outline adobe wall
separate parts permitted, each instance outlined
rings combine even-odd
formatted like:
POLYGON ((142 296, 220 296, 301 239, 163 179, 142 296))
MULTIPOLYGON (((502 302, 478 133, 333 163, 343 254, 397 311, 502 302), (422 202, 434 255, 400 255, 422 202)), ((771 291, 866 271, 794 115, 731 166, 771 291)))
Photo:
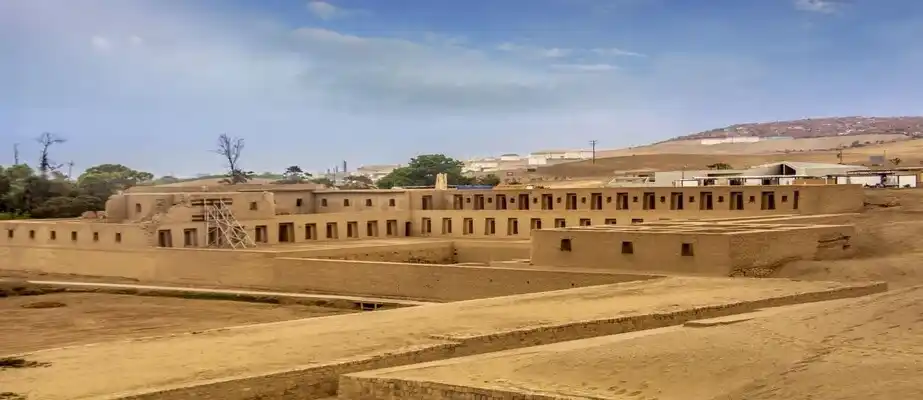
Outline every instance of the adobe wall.
POLYGON ((855 236, 855 228, 851 226, 820 226, 809 228, 763 232, 759 234, 735 235, 730 236, 730 254, 732 275, 743 275, 756 277, 769 276, 777 268, 790 261, 808 259, 829 259, 850 256, 854 251, 851 246, 851 238, 855 236))
POLYGON ((647 234, 631 232, 543 230, 534 232, 531 247, 531 261, 533 265, 581 268, 659 272, 670 272, 724 276, 729 273, 731 262, 728 236, 678 233, 667 233, 647 234), (693 244, 693 256, 682 256, 681 252, 683 243, 693 244), (561 239, 570 239, 571 251, 565 251, 561 249, 561 239), (632 254, 623 254, 623 242, 630 242, 632 254))
POLYGON ((96 250, 41 247, 0 246, 0 269, 94 276, 129 278, 145 282, 198 285, 212 285, 292 291, 303 291, 331 294, 405 298, 438 301, 454 301, 561 289, 643 279, 643 276, 599 273, 577 273, 553 271, 399 263, 291 258, 276 258, 274 252, 258 251, 195 249, 96 250))
POLYGON ((429 264, 456 264, 453 243, 449 241, 434 242, 378 245, 372 245, 357 247, 322 248, 306 250, 290 251, 281 251, 277 252, 278 257, 346 260, 377 261, 407 263, 406 262, 429 264))
POLYGON ((14 221, 0 221, 0 246, 61 246, 65 248, 107 249, 111 248, 145 248, 150 246, 149 237, 138 225, 77 221, 20 220, 14 221))
POLYGON ((456 240, 453 245, 455 249, 456 262, 461 263, 483 263, 488 264, 495 261, 502 261, 522 259, 530 258, 531 244, 525 241, 508 241, 456 240))

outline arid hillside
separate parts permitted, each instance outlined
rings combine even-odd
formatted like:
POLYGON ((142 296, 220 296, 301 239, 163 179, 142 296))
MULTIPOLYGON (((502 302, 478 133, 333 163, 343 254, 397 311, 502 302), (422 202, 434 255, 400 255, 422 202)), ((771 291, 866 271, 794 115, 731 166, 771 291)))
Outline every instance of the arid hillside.
MULTIPOLYGON (((597 158, 595 163, 589 160, 537 168, 536 174, 547 177, 569 177, 573 178, 610 176, 616 171, 643 169, 666 170, 677 170, 686 169, 691 170, 706 169, 708 164, 725 163, 735 168, 742 168, 777 161, 792 161, 838 163, 837 150, 829 150, 782 152, 774 152, 758 154, 740 153, 687 153, 683 152, 669 153, 644 152, 597 158)), ((842 150, 843 154, 842 162, 846 164, 869 165, 869 156, 880 155, 889 159, 900 158, 900 166, 923 166, 923 140, 902 140, 900 141, 866 145, 862 142, 859 147, 848 147, 842 150)))
POLYGON ((807 138, 884 134, 913 136, 923 135, 923 117, 915 116, 889 117, 871 117, 849 116, 847 117, 819 118, 761 123, 738 124, 675 138, 670 140, 689 140, 711 138, 744 137, 789 137, 798 139, 807 138))

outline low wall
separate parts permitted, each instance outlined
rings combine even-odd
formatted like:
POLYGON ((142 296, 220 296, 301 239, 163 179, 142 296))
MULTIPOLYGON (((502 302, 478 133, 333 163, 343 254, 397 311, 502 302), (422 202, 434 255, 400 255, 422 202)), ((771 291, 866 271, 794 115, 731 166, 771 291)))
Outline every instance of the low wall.
POLYGON ((580 272, 546 271, 535 269, 518 269, 359 261, 290 258, 276 258, 273 252, 188 249, 159 249, 132 251, 105 251, 42 247, 12 247, 0 247, 0 269, 94 276, 128 278, 140 281, 175 284, 222 286, 364 296, 389 297, 438 301, 455 301, 605 284, 642 279, 646 276, 580 272))
POLYGON ((526 241, 518 241, 514 242, 506 241, 455 241, 454 245, 456 256, 456 262, 461 263, 481 263, 488 264, 495 261, 505 261, 517 259, 529 259, 531 246, 530 242, 526 241))
POLYGON ((427 264, 452 264, 456 263, 452 241, 379 245, 372 246, 323 248, 306 250, 278 252, 278 257, 347 260, 375 261, 388 262, 409 262, 427 264))

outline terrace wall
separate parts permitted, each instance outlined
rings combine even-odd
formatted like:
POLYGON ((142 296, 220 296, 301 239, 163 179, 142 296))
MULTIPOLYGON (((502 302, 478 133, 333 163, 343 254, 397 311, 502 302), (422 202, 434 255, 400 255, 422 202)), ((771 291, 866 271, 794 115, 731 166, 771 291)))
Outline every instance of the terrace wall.
POLYGON ((454 301, 560 289, 642 279, 643 276, 602 273, 571 272, 401 263, 297 258, 276 258, 276 253, 265 251, 245 251, 198 249, 102 250, 94 250, 58 247, 0 246, 0 269, 94 276, 129 278, 144 282, 197 285, 208 285, 349 295, 404 298, 437 301, 454 301))

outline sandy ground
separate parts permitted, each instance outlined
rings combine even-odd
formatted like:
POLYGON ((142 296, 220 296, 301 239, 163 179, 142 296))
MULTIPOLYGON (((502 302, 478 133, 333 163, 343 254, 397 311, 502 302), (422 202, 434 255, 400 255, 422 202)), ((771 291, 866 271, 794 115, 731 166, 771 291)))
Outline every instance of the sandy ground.
POLYGON ((421 380, 438 383, 571 398, 673 400, 714 400, 809 399, 820 400, 923 399, 923 363, 919 362, 923 354, 923 286, 857 299, 841 300, 775 309, 766 312, 719 319, 723 324, 672 328, 570 342, 357 374, 382 378, 421 380))
POLYGON ((648 314, 655 312, 665 313, 737 302, 804 294, 847 287, 839 283, 795 282, 778 280, 686 278, 665 279, 425 306, 361 314, 345 315, 208 331, 197 334, 177 335, 131 342, 110 342, 37 352, 26 356, 29 361, 51 364, 47 367, 3 370, 4 389, 36 399, 86 399, 113 393, 141 393, 218 379, 237 378, 316 365, 337 360, 385 356, 408 349, 444 346, 466 337, 495 334, 500 332, 648 314))
POLYGON ((828 261, 798 261, 786 265, 773 276, 778 277, 813 280, 858 281, 879 280, 888 282, 891 288, 918 285, 923 285, 923 268, 919 265, 923 257, 923 243, 920 239, 923 235, 923 189, 905 189, 901 190, 866 190, 867 202, 871 204, 865 212, 851 217, 843 222, 855 224, 858 232, 851 242, 856 249, 856 255, 848 259, 828 261), (899 203, 899 205, 884 208, 879 205, 899 203))
POLYGON ((335 309, 298 305, 275 305, 213 300, 195 300, 175 298, 87 293, 56 293, 36 296, 19 296, 0 298, 0 355, 5 355, 58 347, 203 330, 237 325, 279 321, 347 313, 348 310, 335 309), (57 303, 65 305, 52 308, 23 308, 38 303, 57 303))

